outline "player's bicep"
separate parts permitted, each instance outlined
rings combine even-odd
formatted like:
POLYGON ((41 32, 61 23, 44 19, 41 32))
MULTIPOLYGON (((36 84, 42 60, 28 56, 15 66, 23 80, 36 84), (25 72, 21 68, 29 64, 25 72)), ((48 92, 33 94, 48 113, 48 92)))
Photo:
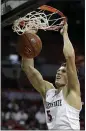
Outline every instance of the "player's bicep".
POLYGON ((76 93, 80 94, 80 86, 77 74, 77 71, 75 63, 75 57, 73 56, 72 56, 68 57, 68 59, 66 60, 67 64, 67 70, 68 82, 68 86, 69 88, 74 90, 75 92, 76 90, 76 93))
POLYGON ((29 79, 30 82, 33 86, 41 95, 45 100, 47 90, 52 89, 50 88, 54 88, 53 84, 49 82, 44 80, 41 75, 40 78, 37 74, 37 76, 34 75, 33 77, 29 79))
POLYGON ((35 89, 43 96, 44 96, 45 90, 45 83, 42 76, 40 75, 42 74, 36 73, 37 74, 33 73, 33 75, 29 77, 28 77, 30 82, 35 89))

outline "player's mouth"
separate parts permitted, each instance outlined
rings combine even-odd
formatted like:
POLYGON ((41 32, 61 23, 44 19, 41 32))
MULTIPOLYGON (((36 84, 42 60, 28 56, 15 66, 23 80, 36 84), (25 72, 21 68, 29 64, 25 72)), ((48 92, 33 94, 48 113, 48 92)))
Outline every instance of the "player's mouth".
POLYGON ((61 76, 57 76, 56 79, 61 79, 61 76))

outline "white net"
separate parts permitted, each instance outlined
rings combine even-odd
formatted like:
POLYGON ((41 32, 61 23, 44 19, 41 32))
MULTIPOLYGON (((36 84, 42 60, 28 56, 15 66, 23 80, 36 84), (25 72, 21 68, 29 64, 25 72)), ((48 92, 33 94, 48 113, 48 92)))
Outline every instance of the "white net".
POLYGON ((14 23, 12 27, 12 28, 14 31, 15 32, 19 35, 20 35, 26 32, 33 33, 38 33, 36 32, 40 29, 47 31, 45 30, 51 30, 58 31, 60 27, 61 28, 63 26, 63 22, 62 21, 65 17, 56 18, 55 16, 55 18, 51 16, 57 15, 56 11, 55 13, 45 14, 45 11, 41 10, 40 11, 36 12, 38 11, 33 11, 29 13, 25 16, 21 18, 17 19, 19 20, 14 21, 14 23))

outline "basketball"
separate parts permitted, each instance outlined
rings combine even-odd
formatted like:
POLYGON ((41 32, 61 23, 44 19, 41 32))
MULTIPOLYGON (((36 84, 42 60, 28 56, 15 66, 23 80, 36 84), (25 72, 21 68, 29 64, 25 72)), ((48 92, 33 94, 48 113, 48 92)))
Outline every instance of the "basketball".
POLYGON ((25 33, 21 35, 20 34, 17 44, 17 50, 20 56, 29 58, 33 58, 37 56, 38 56, 41 51, 42 47, 42 42, 38 35, 30 33, 25 33))

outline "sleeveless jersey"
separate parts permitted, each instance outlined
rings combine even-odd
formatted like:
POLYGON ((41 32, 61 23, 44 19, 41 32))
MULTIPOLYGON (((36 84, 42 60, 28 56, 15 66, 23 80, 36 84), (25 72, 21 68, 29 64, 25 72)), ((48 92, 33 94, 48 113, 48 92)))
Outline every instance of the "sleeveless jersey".
POLYGON ((63 96, 62 90, 61 89, 60 93, 57 94, 57 90, 55 89, 51 89, 47 91, 46 94, 46 99, 44 103, 46 118, 46 124, 47 122, 48 129, 60 129, 58 130, 63 129, 80 129, 79 116, 80 110, 77 109, 69 105, 65 100, 63 96))

